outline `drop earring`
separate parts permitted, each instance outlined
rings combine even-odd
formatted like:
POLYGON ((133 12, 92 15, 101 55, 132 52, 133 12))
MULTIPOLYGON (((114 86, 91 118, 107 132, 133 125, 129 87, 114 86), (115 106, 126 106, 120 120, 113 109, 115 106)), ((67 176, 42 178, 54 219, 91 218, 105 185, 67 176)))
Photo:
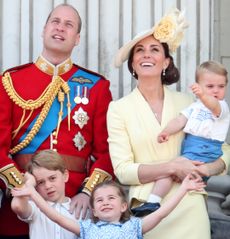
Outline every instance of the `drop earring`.
POLYGON ((164 68, 162 74, 164 77, 166 74, 166 70, 164 68))
POLYGON ((135 74, 136 74, 134 70, 133 69, 132 76, 136 77, 135 76, 135 74))

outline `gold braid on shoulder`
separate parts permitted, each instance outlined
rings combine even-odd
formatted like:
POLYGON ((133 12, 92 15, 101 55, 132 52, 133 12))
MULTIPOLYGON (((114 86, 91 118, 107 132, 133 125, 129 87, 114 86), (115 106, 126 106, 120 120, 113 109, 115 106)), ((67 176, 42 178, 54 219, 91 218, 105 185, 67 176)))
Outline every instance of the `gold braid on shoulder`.
MULTIPOLYGON (((30 100, 26 101, 20 97, 16 91, 15 91, 10 74, 8 72, 3 76, 2 81, 3 81, 3 85, 7 93, 14 103, 19 106, 24 110, 30 110, 32 111, 44 105, 35 123, 30 131, 24 139, 24 140, 17 145, 13 148, 10 151, 11 154, 14 154, 26 147, 32 140, 38 132, 42 125, 56 96, 61 89, 65 83, 63 79, 59 76, 54 76, 52 80, 52 81, 43 92, 39 98, 35 100, 30 100)), ((18 131, 19 131, 20 125, 17 130, 18 131)))
POLYGON ((7 93, 14 103, 20 107, 26 110, 33 110, 38 108, 42 106, 49 98, 53 93, 54 88, 56 88, 57 83, 56 78, 58 78, 58 76, 54 76, 51 83, 49 84, 43 92, 40 97, 35 100, 25 100, 20 97, 14 88, 10 74, 7 71, 2 78, 3 85, 7 93))

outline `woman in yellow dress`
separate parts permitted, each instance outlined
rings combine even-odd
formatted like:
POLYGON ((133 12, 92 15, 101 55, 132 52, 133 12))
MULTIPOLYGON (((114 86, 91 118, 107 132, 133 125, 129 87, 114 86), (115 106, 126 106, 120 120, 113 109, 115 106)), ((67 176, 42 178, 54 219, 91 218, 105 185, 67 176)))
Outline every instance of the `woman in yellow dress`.
MULTIPOLYGON (((110 103, 107 118, 109 137, 109 142, 110 152, 115 174, 121 183, 130 186, 129 191, 129 198, 132 208, 147 200, 156 179, 172 176, 175 180, 171 190, 162 202, 166 201, 169 196, 174 193, 180 182, 188 173, 195 172, 201 176, 209 176, 223 172, 226 168, 229 157, 228 146, 223 156, 213 163, 204 164, 183 159, 175 159, 180 153, 181 144, 184 134, 180 132, 170 137, 169 141, 163 144, 157 143, 157 136, 170 120, 179 114, 179 112, 190 104, 193 100, 191 97, 183 93, 170 90, 167 86, 179 80, 179 73, 170 54, 177 49, 180 44, 183 37, 184 30, 187 26, 186 22, 182 13, 177 9, 172 9, 169 13, 162 18, 159 23, 149 30, 138 35, 119 50, 115 58, 115 64, 118 68, 124 61, 128 60, 128 69, 137 80, 137 87, 128 95, 116 101, 110 103)), ((210 226, 205 201, 205 193, 196 193, 187 194, 176 209, 155 228, 144 236, 146 238, 169 239, 173 238, 178 239, 210 239, 210 226)))

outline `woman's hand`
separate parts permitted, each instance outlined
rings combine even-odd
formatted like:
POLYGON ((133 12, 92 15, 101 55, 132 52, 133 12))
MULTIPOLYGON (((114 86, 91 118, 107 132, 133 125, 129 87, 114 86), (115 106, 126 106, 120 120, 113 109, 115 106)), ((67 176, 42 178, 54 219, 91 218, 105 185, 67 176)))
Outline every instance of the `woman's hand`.
POLYGON ((200 175, 203 177, 209 177, 210 176, 207 164, 205 164, 197 166, 197 171, 199 174, 200 175))
POLYGON ((195 173, 195 172, 202 176, 207 176, 203 174, 204 172, 205 174, 205 170, 204 168, 202 173, 202 170, 202 168, 198 168, 203 165, 205 164, 202 162, 189 160, 183 157, 179 157, 174 160, 171 161, 172 165, 173 169, 174 167, 175 172, 173 176, 180 179, 181 180, 183 180, 187 175, 191 173, 195 173))
POLYGON ((209 176, 217 175, 221 173, 225 170, 225 165, 224 161, 220 158, 215 161, 210 163, 207 163, 200 165, 197 166, 197 172, 202 176, 211 177, 209 176))

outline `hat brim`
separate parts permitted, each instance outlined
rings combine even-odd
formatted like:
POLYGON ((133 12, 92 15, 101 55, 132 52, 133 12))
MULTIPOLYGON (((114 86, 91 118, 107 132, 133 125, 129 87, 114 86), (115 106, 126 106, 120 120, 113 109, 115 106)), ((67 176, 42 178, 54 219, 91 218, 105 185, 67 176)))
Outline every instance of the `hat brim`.
POLYGON ((140 41, 145 38, 153 34, 154 30, 154 28, 147 30, 139 34, 133 39, 128 42, 119 49, 115 57, 114 63, 115 67, 120 67, 124 61, 125 62, 128 59, 131 49, 140 41))

